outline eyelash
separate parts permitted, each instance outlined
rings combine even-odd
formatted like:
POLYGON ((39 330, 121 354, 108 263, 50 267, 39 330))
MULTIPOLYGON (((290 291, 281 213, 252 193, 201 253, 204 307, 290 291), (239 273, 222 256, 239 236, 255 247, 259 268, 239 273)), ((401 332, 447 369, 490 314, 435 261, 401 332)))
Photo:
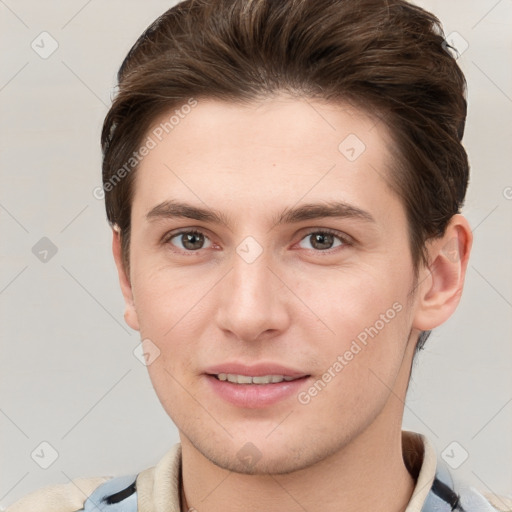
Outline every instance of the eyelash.
MULTIPOLYGON (((353 242, 350 237, 339 232, 338 231, 326 228, 314 229, 308 232, 301 238, 299 242, 314 234, 333 235, 341 241, 342 245, 329 249, 324 250, 306 249, 306 250, 315 252, 321 254, 323 253, 328 254, 332 254, 333 251, 339 250, 345 246, 353 245, 353 242)), ((172 232, 165 235, 162 240, 162 244, 169 244, 172 239, 182 234, 188 234, 201 235, 211 241, 210 239, 203 231, 195 229, 183 229, 176 232, 172 232)), ((173 246, 173 251, 183 254, 192 255, 190 254, 199 253, 202 249, 194 250, 182 250, 173 246)))

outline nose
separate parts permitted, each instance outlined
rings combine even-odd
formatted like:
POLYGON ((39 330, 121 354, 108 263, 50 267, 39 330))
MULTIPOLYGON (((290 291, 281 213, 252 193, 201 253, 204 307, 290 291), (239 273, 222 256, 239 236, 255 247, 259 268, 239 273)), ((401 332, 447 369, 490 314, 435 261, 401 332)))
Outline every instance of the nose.
POLYGON ((250 342, 274 337, 285 331, 289 325, 291 316, 289 311, 290 301, 289 292, 283 282, 278 276, 279 272, 272 268, 272 261, 264 252, 254 261, 246 260, 238 254, 234 254, 232 267, 223 280, 219 290, 219 306, 216 312, 216 321, 219 328, 232 337, 241 341, 250 342))

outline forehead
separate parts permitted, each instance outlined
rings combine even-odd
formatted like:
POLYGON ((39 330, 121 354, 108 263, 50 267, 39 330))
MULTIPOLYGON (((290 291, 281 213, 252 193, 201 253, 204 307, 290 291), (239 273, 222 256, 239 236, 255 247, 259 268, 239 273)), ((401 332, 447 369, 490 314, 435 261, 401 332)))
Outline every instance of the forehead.
POLYGON ((369 206, 377 200, 397 200, 389 186, 391 159, 389 149, 391 140, 385 124, 348 104, 321 102, 316 100, 296 99, 280 96, 244 104, 223 102, 209 99, 198 99, 176 107, 157 118, 146 134, 145 141, 151 149, 142 160, 136 173, 134 206, 140 214, 171 198, 206 204, 256 211, 268 210, 269 205, 284 206, 317 200, 339 200, 369 206))
POLYGON ((218 150, 228 149, 232 155, 256 146, 265 147, 267 155, 273 151, 281 154, 289 149, 295 153, 309 151, 312 156, 318 156, 320 149, 329 149, 325 157, 337 158, 341 153, 349 161, 354 162, 360 154, 364 153, 368 145, 376 146, 379 142, 387 144, 390 139, 388 132, 377 113, 372 115, 347 103, 338 103, 280 95, 264 98, 247 103, 233 103, 209 99, 189 100, 158 117, 148 132, 158 145, 170 137, 176 142, 186 142, 185 150, 197 143, 201 144, 204 150, 214 147, 218 150), (319 148, 319 138, 324 142, 319 148))

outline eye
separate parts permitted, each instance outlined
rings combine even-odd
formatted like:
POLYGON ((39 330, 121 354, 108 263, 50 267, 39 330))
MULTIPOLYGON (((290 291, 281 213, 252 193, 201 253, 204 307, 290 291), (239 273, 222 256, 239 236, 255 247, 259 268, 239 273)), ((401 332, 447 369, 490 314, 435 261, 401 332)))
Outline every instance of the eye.
MULTIPOLYGON (((314 231, 310 231, 299 243, 301 248, 310 249, 319 252, 325 252, 340 246, 350 245, 349 237, 335 231, 326 229, 319 229, 314 231), (302 245, 304 241, 308 241, 310 245, 309 247, 302 245)), ((168 234, 163 240, 164 243, 169 243, 184 252, 197 252, 203 249, 212 247, 212 243, 208 237, 202 232, 198 230, 183 230, 175 233, 168 234)))
POLYGON ((318 251, 326 251, 341 246, 350 244, 347 238, 336 232, 331 230, 325 230, 310 231, 301 241, 309 241, 311 247, 305 247, 301 245, 302 248, 311 249, 318 251), (336 238, 339 242, 335 246, 336 238))
POLYGON ((200 250, 211 246, 211 241, 209 239, 204 233, 196 230, 190 230, 186 231, 184 230, 177 233, 171 234, 164 239, 164 243, 170 243, 186 252, 196 252, 200 250), (210 245, 205 246, 205 241, 209 241, 210 245), (175 238, 177 242, 172 242, 175 238))

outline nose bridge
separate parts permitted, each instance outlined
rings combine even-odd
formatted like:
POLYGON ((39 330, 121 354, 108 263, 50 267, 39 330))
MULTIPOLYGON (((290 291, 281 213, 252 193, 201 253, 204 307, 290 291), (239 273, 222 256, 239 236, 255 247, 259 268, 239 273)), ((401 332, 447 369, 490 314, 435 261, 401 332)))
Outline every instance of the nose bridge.
POLYGON ((284 298, 277 293, 279 286, 276 286, 275 277, 268 267, 272 265, 270 252, 266 250, 253 237, 247 237, 238 246, 232 260, 232 267, 223 285, 220 302, 217 312, 217 320, 221 329, 232 331, 239 339, 248 341, 256 339, 262 333, 269 330, 279 330, 284 328, 287 320, 284 298))
POLYGON ((239 306, 248 306, 259 310, 260 314, 264 311, 265 306, 270 307, 270 303, 271 291, 274 287, 271 279, 272 274, 268 268, 270 264, 269 251, 265 251, 262 246, 256 246, 257 242, 250 240, 246 240, 237 247, 236 254, 233 259, 233 268, 231 277, 232 283, 231 293, 239 306))
POLYGON ((232 280, 234 281, 233 292, 238 296, 239 300, 246 301, 252 301, 257 299, 270 291, 273 287, 270 277, 271 273, 268 268, 269 263, 267 255, 260 255, 254 261, 245 259, 238 253, 233 262, 232 280))
POLYGON ((233 265, 232 278, 243 293, 245 288, 250 289, 265 288, 265 282, 268 290, 268 277, 269 271, 267 267, 271 264, 271 250, 260 235, 257 240, 254 236, 250 235, 243 238, 240 243, 236 246, 232 262, 233 265))

